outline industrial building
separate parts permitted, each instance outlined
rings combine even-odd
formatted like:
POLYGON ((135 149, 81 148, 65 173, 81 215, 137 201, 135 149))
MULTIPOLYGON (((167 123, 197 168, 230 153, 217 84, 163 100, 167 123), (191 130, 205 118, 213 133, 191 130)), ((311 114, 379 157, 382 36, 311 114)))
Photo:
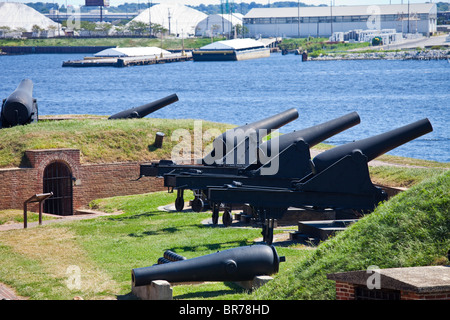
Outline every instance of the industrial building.
POLYGON ((243 15, 238 13, 234 13, 230 14, 217 14, 209 15, 204 19, 197 24, 195 32, 195 36, 207 36, 207 37, 225 34, 230 34, 234 33, 234 27, 239 24, 242 25, 242 21, 243 15))
POLYGON ((392 29, 404 34, 409 33, 419 33, 425 35, 430 35, 435 33, 437 29, 437 6, 433 3, 425 3, 421 4, 407 4, 375 5, 369 6, 365 5, 347 6, 271 8, 254 8, 243 17, 243 24, 248 29, 247 37, 329 37, 335 32, 346 32, 359 29, 364 30, 373 29, 377 30, 392 29))
POLYGON ((150 24, 159 24, 168 30, 169 34, 173 34, 181 36, 193 36, 195 33, 195 29, 198 23, 207 17, 207 15, 199 11, 183 5, 171 4, 157 4, 143 11, 131 21, 138 21, 150 24))
MULTIPOLYGON (((9 28, 9 31, 4 31, 0 33, 0 37, 10 37, 6 34, 9 32, 14 33, 14 30, 22 30, 28 32, 32 32, 34 27, 38 27, 42 29, 49 30, 51 29, 56 31, 61 28, 60 24, 53 21, 29 6, 21 3, 5 2, 0 3, 0 27, 9 28)), ((20 38, 22 31, 16 31, 16 32, 20 38)))

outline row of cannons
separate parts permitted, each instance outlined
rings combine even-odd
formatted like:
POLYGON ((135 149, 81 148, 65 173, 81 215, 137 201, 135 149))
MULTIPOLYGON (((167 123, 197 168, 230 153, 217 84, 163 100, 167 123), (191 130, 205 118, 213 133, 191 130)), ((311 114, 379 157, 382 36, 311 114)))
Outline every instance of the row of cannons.
MULTIPOLYGON (((327 209, 342 210, 359 214, 372 212, 379 203, 387 199, 386 191, 372 183, 369 173, 368 163, 384 153, 432 131, 432 127, 428 119, 423 119, 378 135, 331 148, 312 158, 310 149, 331 137, 360 123, 359 114, 353 112, 317 125, 274 137, 264 142, 265 136, 298 118, 297 109, 290 109, 264 119, 229 130, 214 139, 212 151, 193 165, 179 164, 169 159, 140 165, 140 177, 162 177, 169 192, 177 191, 175 206, 178 211, 184 210, 184 190, 192 190, 195 196, 190 205, 194 212, 212 209, 212 223, 218 225, 219 211, 223 210, 222 223, 227 227, 232 223, 231 211, 233 207, 245 205, 251 207, 253 219, 261 223, 264 244, 234 248, 196 258, 188 259, 168 251, 154 266, 132 269, 132 282, 135 287, 150 285, 154 280, 165 280, 173 283, 195 281, 248 281, 259 275, 270 275, 278 272, 279 264, 286 260, 279 256, 272 245, 274 221, 283 217, 291 207, 300 208, 322 212, 327 209)), ((37 103, 32 94, 34 84, 26 78, 9 97, 3 100, 0 116, 0 129, 39 121, 37 103)), ((178 100, 175 94, 156 101, 112 115, 108 119, 124 119, 141 118, 178 100)))
POLYGON ((323 211, 327 209, 339 210, 352 213, 358 216, 373 211, 379 203, 387 199, 387 193, 380 187, 373 184, 369 174, 368 162, 395 148, 432 131, 432 127, 428 119, 423 119, 378 135, 331 148, 311 158, 310 148, 331 137, 360 123, 359 114, 353 112, 317 125, 274 137, 267 141, 263 140, 264 136, 299 117, 296 109, 290 109, 273 116, 229 130, 214 139, 212 152, 192 165, 178 164, 171 160, 142 164, 140 170, 140 177, 162 177, 169 192, 177 191, 175 206, 177 211, 183 210, 185 202, 184 197, 184 190, 192 190, 194 195, 191 205, 193 211, 212 210, 212 223, 217 224, 219 220, 219 211, 223 211, 222 221, 226 227, 232 223, 231 211, 233 207, 245 205, 251 208, 252 218, 261 224, 264 243, 271 244, 273 240, 274 220, 283 218, 289 208, 302 208, 310 210, 323 211))
MULTIPOLYGON (((12 93, 6 98, 2 102, 0 114, 0 128, 8 128, 20 125, 25 125, 38 122, 38 110, 37 99, 33 97, 33 91, 34 85, 31 79, 23 79, 12 93)), ((152 102, 136 107, 124 110, 113 115, 108 118, 112 120, 117 119, 125 119, 142 118, 168 105, 178 101, 178 95, 173 94, 152 102)))

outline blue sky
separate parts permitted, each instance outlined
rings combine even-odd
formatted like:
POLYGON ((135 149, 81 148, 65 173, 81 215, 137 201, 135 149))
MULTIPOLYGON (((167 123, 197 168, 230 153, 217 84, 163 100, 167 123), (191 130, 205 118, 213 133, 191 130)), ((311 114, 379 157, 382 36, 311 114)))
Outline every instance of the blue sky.
MULTIPOLYGON (((357 1, 351 0, 334 0, 334 5, 361 5, 384 4, 399 4, 403 2, 404 4, 408 3, 408 0, 361 0, 357 1)), ((197 5, 200 4, 220 4, 221 0, 152 0, 152 3, 173 3, 197 5)), ((51 2, 62 4, 75 5, 82 5, 86 2, 83 0, 0 0, 0 2, 51 2)), ((110 4, 114 6, 127 2, 132 3, 147 3, 151 0, 110 0, 110 4)), ((330 0, 300 0, 301 2, 314 5, 325 4, 330 4, 330 0)), ((278 0, 234 0, 234 3, 244 2, 249 3, 253 1, 257 3, 266 4, 275 2, 278 0)), ((430 2, 430 0, 410 0, 410 3, 421 3, 430 2)), ((442 2, 449 2, 449 0, 439 0, 442 2)), ((431 2, 438 2, 438 0, 434 0, 431 2)), ((230 3, 233 0, 229 0, 230 3)), ((294 1, 296 0, 289 0, 294 1)))

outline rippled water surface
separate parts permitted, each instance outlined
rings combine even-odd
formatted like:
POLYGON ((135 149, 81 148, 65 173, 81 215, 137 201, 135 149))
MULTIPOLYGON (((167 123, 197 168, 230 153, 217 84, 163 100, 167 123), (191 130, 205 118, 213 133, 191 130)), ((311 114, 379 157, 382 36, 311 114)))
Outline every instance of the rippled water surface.
POLYGON ((153 113, 148 117, 202 119, 239 125, 258 120, 290 108, 297 108, 300 117, 279 130, 284 133, 318 124, 354 111, 358 112, 361 118, 360 124, 329 139, 327 143, 337 145, 382 133, 427 117, 434 127, 432 132, 393 150, 389 154, 446 162, 450 161, 450 89, 450 64, 446 61, 313 61, 302 63, 299 56, 274 54, 269 58, 235 62, 185 62, 124 68, 103 67, 95 68, 62 68, 62 61, 84 58, 79 54, 47 54, 37 55, 0 56, 0 98, 5 99, 24 77, 34 81, 34 96, 38 101, 39 115, 76 114, 88 114, 109 115, 156 100, 174 93, 178 95, 179 101, 153 113))

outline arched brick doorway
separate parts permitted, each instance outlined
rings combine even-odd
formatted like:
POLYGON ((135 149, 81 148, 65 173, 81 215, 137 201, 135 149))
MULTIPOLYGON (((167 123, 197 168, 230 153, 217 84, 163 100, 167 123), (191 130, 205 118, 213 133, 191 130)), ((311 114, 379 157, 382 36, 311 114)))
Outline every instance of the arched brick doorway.
POLYGON ((45 201, 44 206, 44 212, 59 215, 73 215, 73 203, 72 174, 70 168, 63 162, 56 161, 51 163, 44 169, 43 180, 43 193, 53 192, 53 196, 45 201))

